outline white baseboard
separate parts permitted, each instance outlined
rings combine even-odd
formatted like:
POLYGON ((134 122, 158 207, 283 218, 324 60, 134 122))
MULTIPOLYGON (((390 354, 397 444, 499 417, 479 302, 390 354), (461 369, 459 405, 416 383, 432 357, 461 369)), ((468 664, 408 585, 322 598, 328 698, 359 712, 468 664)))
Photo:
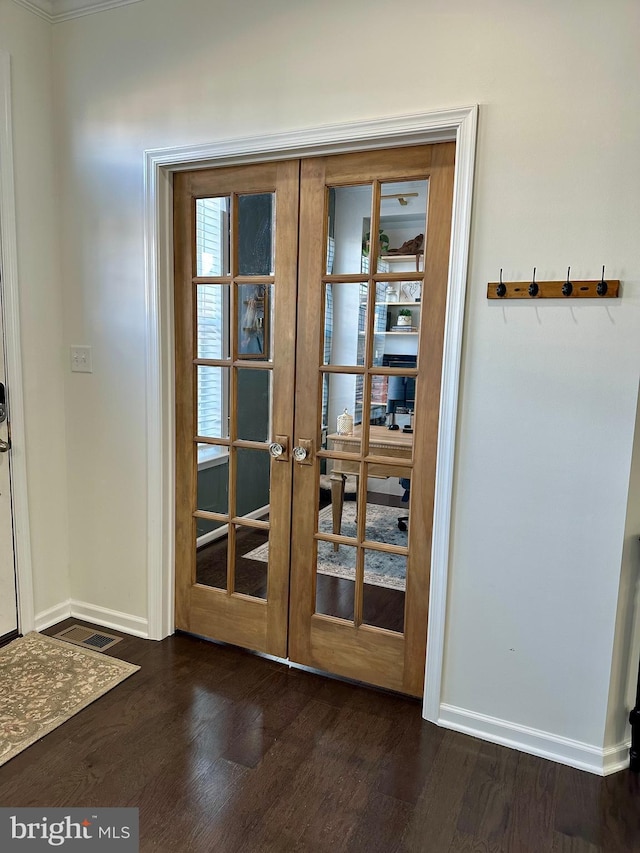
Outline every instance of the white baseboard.
POLYGON ((148 638, 148 621, 143 618, 97 606, 86 602, 70 599, 36 615, 35 624, 35 630, 40 631, 68 618, 73 617, 124 633, 143 638, 148 638))
POLYGON ((496 718, 442 703, 437 724, 443 727, 579 769, 602 776, 621 770, 628 766, 630 741, 605 749, 543 731, 520 725, 496 718))
POLYGON ((102 627, 115 629, 137 637, 148 638, 148 620, 132 615, 72 599, 71 604, 71 616, 101 625, 102 627))
POLYGON ((228 529, 228 525, 223 523, 219 528, 197 537, 196 544, 198 548, 202 547, 227 535, 228 529))
POLYGON ((607 776, 628 768, 630 759, 629 753, 631 745, 631 739, 610 747, 603 750, 603 775, 607 776))
POLYGON ((37 631, 41 631, 52 626, 59 622, 63 621, 71 616, 71 600, 66 600, 44 611, 37 613, 35 617, 34 628, 37 631))

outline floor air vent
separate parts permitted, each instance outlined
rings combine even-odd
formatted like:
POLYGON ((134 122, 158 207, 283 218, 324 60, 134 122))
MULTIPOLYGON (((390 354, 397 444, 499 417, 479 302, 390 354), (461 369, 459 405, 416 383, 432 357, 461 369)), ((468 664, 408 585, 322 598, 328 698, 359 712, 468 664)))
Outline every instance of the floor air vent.
POLYGON ((55 637, 86 648, 90 648, 99 651, 104 651, 119 642, 122 638, 117 636, 87 628, 78 625, 74 625, 54 635, 55 637))

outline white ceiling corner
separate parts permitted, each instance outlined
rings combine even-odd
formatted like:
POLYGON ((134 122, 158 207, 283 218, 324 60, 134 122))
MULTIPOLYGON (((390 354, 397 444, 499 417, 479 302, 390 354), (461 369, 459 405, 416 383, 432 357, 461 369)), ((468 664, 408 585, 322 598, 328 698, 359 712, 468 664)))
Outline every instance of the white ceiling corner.
POLYGON ((136 3, 142 0, 13 0, 18 4, 51 23, 60 23, 71 19, 136 3))
POLYGON ((13 0, 14 3, 32 12, 50 23, 53 23, 52 0, 13 0))

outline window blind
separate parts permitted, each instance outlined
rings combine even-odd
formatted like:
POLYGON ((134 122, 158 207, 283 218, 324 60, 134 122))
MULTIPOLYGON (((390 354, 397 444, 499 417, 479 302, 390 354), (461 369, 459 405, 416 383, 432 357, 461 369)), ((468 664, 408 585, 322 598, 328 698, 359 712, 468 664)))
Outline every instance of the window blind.
MULTIPOLYGON (((206 276, 217 276, 225 274, 225 243, 228 203, 226 198, 197 199, 196 206, 197 275, 206 276)), ((227 349, 228 310, 227 285, 198 285, 196 303, 197 319, 197 354, 199 358, 219 359, 225 357, 227 349)), ((210 437, 220 437, 226 435, 228 381, 226 368, 199 366, 198 371, 198 401, 197 408, 198 434, 210 437)), ((198 461, 202 462, 226 453, 226 448, 200 444, 198 451, 198 461)))

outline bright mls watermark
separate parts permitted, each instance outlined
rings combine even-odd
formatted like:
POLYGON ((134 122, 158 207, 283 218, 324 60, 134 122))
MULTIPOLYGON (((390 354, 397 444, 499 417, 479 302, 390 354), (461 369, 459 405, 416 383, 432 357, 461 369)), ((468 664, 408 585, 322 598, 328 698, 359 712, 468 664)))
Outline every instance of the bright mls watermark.
POLYGON ((70 809, 54 808, 0 808, 0 850, 4 853, 39 851, 50 851, 57 848, 66 851, 111 851, 119 853, 139 853, 139 817, 137 808, 74 808, 70 809))

